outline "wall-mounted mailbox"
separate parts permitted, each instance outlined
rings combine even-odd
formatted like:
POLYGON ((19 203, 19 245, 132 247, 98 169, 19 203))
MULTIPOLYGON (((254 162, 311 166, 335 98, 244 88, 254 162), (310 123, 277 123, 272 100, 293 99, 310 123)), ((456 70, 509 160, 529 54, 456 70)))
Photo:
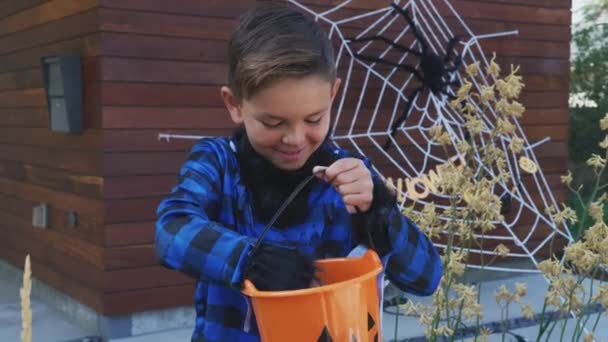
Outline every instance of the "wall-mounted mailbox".
POLYGON ((81 60, 80 56, 73 55, 44 56, 41 61, 50 121, 50 127, 52 131, 67 133, 80 133, 82 130, 82 87, 81 60))

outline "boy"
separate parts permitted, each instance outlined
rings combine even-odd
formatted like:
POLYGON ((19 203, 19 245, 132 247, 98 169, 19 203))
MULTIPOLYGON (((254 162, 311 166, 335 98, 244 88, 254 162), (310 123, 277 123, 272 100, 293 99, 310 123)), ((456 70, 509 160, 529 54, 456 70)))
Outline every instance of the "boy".
POLYGON ((163 265, 186 273, 198 280, 195 301, 197 319, 192 341, 259 341, 257 326, 247 299, 240 292, 244 279, 249 279, 261 290, 287 290, 307 287, 314 278, 313 259, 345 256, 357 245, 364 244, 376 250, 388 263, 386 269, 389 279, 403 290, 420 295, 428 295, 435 291, 441 276, 441 263, 436 249, 410 220, 400 214, 394 199, 377 174, 373 174, 368 161, 331 146, 329 141, 330 109, 339 87, 331 44, 316 24, 297 11, 282 6, 267 4, 255 7, 243 16, 229 43, 229 85, 221 87, 221 95, 232 119, 241 129, 231 138, 204 139, 196 143, 180 172, 177 187, 159 204, 156 231, 157 254, 163 265), (266 224, 296 186, 313 172, 315 165, 328 167, 305 187, 277 220, 254 255, 248 253, 266 224))

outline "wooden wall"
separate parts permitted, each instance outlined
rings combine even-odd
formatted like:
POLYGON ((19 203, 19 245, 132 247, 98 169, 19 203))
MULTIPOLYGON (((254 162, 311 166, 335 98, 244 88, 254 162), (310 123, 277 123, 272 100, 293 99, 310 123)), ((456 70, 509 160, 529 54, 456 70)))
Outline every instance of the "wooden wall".
POLYGON ((158 133, 200 134, 219 135, 227 132, 229 119, 222 107, 219 88, 226 78, 226 42, 235 22, 236 16, 248 5, 243 1, 226 1, 102 0, 98 14, 102 41, 103 65, 100 84, 104 134, 105 227, 106 261, 105 312, 111 314, 193 303, 192 280, 176 272, 169 271, 158 265, 154 248, 154 232, 155 210, 161 197, 168 192, 176 180, 176 173, 193 141, 189 140, 176 140, 169 143, 157 139, 158 133))
MULTIPOLYGON (((0 239, 0 257, 20 265, 26 250, 34 256, 34 273, 99 311, 109 315, 193 304, 193 282, 189 278, 159 266, 153 251, 155 210, 160 199, 175 182, 175 175, 193 141, 187 140, 158 141, 158 133, 218 135, 229 133, 232 127, 219 95, 219 87, 226 79, 226 43, 238 14, 253 4, 254 0, 208 1, 192 0, 134 0, 58 1, 9 0, 0 3, 0 185, 0 232, 9 239, 0 239), (86 129, 83 135, 73 137, 50 133, 38 63, 39 56, 52 51, 76 51, 85 55, 86 100, 86 129), (51 229, 42 232, 31 228, 31 206, 42 199, 50 202, 53 208, 51 229), (78 210, 82 227, 69 228, 64 215, 70 210, 78 210)), ((537 150, 542 166, 554 183, 566 169, 567 147, 570 0, 453 0, 452 4, 476 34, 516 29, 521 30, 518 36, 483 43, 485 51, 496 51, 503 65, 520 64, 527 83, 523 98, 528 110, 523 122, 531 142, 549 135, 552 140, 537 150)), ((353 11, 385 6, 386 1, 360 0, 352 3, 353 11)), ((308 0, 303 2, 322 9, 339 1, 308 0)))
POLYGON ((96 309, 101 311, 104 274, 103 195, 103 142, 99 101, 99 73, 100 39, 97 18, 97 0, 11 0, 0 2, 0 257, 20 267, 24 262, 26 253, 31 253, 34 275, 96 309), (76 53, 83 56, 84 88, 84 134, 71 136, 50 131, 40 63, 40 57, 58 53, 76 53), (49 227, 45 230, 32 228, 32 207, 46 201, 49 206, 49 227), (68 214, 74 210, 78 216, 77 227, 68 225, 68 214))

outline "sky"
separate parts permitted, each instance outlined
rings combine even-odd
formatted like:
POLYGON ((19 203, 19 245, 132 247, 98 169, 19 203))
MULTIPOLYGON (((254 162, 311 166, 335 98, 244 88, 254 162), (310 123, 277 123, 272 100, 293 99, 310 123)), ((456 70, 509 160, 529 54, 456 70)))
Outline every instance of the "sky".
POLYGON ((572 0, 572 4, 573 20, 572 19, 573 24, 577 23, 580 19, 580 8, 590 2, 590 0, 572 0))

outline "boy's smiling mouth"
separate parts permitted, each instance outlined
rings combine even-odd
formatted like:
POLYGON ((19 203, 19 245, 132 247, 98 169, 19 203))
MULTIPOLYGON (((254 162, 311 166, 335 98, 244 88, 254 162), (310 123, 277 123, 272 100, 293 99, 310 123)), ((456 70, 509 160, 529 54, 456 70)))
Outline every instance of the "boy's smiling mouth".
POLYGON ((305 149, 301 148, 302 149, 292 150, 283 150, 275 149, 281 156, 284 160, 291 161, 296 161, 300 159, 305 149))

